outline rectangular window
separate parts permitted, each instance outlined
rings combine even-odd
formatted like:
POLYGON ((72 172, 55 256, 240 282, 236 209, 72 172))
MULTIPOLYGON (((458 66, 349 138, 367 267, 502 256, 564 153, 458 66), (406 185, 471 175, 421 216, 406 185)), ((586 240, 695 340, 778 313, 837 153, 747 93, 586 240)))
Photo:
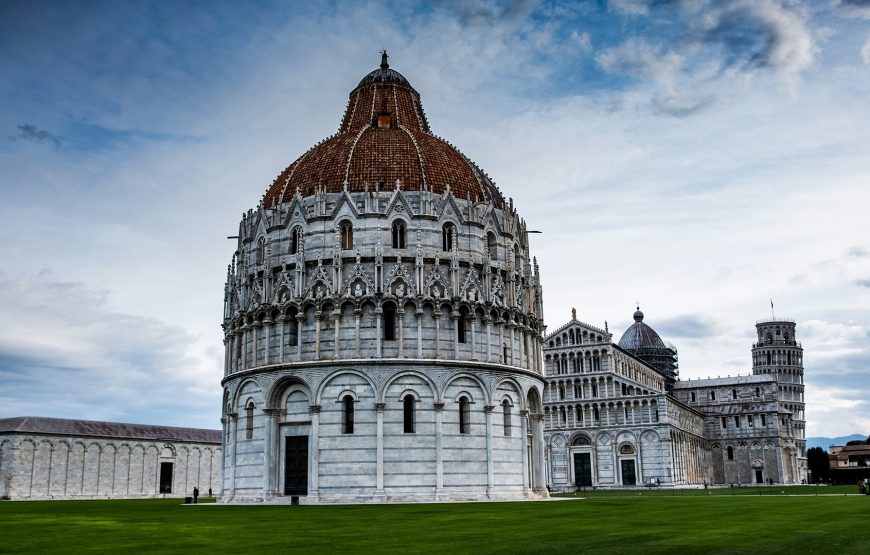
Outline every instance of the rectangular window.
POLYGON ((383 331, 383 339, 386 341, 394 341, 396 336, 395 329, 395 313, 391 306, 390 308, 384 310, 383 315, 384 328, 383 331))
POLYGON ((766 422, 766 415, 762 414, 761 417, 761 426, 763 426, 763 427, 767 425, 766 422))
POLYGON ((711 401, 715 401, 716 399, 716 395, 715 391, 710 391, 710 399, 711 401))
POLYGON ((722 429, 727 429, 727 418, 723 417, 721 419, 721 425, 722 429))
POLYGON ((695 392, 691 392, 691 402, 696 402, 696 394, 695 392))
POLYGON ((735 400, 738 398, 737 389, 732 389, 732 399, 736 399, 735 400))
POLYGON ((734 419, 735 423, 735 427, 738 428, 740 427, 740 418, 739 416, 735 416, 734 419))
POLYGON ((747 417, 748 427, 753 427, 754 425, 753 417, 752 415, 748 415, 747 417))

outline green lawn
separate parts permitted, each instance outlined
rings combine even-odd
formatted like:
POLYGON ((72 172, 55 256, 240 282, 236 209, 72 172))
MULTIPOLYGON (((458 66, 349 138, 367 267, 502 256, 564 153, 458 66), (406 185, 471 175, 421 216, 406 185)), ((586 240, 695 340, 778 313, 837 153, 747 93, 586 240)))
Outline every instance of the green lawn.
POLYGON ((670 553, 870 553, 870 535, 867 531, 870 496, 758 496, 736 495, 694 496, 612 495, 548 502, 404 505, 314 506, 181 506, 177 500, 109 501, 0 502, 0 552, 76 553, 85 551, 120 552, 198 552, 229 553, 283 552, 294 549, 312 552, 523 553, 531 552, 670 553))

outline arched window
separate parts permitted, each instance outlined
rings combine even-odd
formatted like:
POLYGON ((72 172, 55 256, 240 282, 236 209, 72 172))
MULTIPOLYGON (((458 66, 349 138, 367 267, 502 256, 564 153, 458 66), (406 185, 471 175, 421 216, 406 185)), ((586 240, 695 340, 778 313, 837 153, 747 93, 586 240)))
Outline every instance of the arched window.
POLYGON ((505 398, 502 403, 503 411, 503 427, 505 436, 511 436, 511 407, 510 402, 505 398))
POLYGON ((245 407, 246 429, 246 439, 249 440, 253 439, 254 421, 254 410, 255 406, 253 402, 249 401, 245 407))
POLYGON ((385 304, 383 310, 383 341, 394 341, 396 337, 396 311, 394 305, 390 304, 385 304))
POLYGON ((563 385, 559 385, 558 392, 559 390, 559 398, 560 400, 564 400, 565 398, 565 388, 563 385))
POLYGON ((465 396, 461 396, 459 399, 459 434, 466 434, 470 433, 470 404, 469 399, 465 396))
POLYGON ((734 458, 733 448, 732 446, 728 446, 727 449, 727 456, 728 460, 733 460, 734 458))
POLYGON ((454 232, 455 232, 453 224, 449 223, 445 223, 443 227, 442 232, 442 247, 443 251, 452 251, 454 247, 454 232))
POLYGON ((342 434, 354 434, 354 397, 348 394, 343 397, 342 402, 342 434))
POLYGON ((404 426, 404 433, 415 433, 415 419, 414 406, 415 400, 412 394, 407 394, 403 400, 404 426))
POLYGON ((353 228, 351 222, 347 220, 343 220, 340 225, 341 245, 342 250, 349 250, 353 249, 353 228))
POLYGON ((629 455, 634 454, 634 450, 632 446, 630 445, 622 445, 619 450, 619 454, 624 455, 629 455))
POLYGON ((495 235, 492 231, 487 234, 487 243, 489 254, 490 260, 494 261, 498 260, 497 244, 497 240, 495 235))
POLYGON ((290 247, 289 254, 297 254, 300 246, 301 238, 301 228, 297 226, 293 228, 291 232, 290 243, 290 247))
POLYGON ((459 343, 466 343, 466 319, 464 315, 460 313, 460 315, 457 321, 457 339, 459 343))
POLYGON ((265 239, 261 237, 258 241, 257 245, 256 258, 256 264, 263 264, 265 260, 265 239))
POLYGON ((405 232, 405 223, 400 220, 396 220, 392 225, 392 247, 395 249, 403 249, 406 247, 405 232))

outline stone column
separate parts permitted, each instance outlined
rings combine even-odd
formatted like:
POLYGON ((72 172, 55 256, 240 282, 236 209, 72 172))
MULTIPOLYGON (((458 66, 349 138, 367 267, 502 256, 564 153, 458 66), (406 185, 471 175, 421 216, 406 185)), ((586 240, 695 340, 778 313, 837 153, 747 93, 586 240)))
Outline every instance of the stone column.
POLYGON ((515 326, 512 321, 507 324, 510 330, 510 346, 509 350, 510 360, 510 365, 515 365, 514 360, 514 352, 516 343, 515 342, 515 326))
POLYGON ((314 359, 319 361, 320 357, 321 331, 321 323, 322 311, 318 309, 315 313, 315 350, 314 359))
POLYGON ((484 407, 486 422, 486 441, 487 463, 487 488, 486 493, 488 498, 490 497, 494 488, 494 471, 493 448, 492 414, 494 407, 493 405, 485 405, 484 407))
POLYGON ((492 358, 491 353, 491 329, 492 319, 490 316, 486 316, 484 320, 486 328, 486 361, 490 363, 492 358))
POLYGON ((308 466, 309 478, 308 499, 316 503, 319 499, 319 414, 321 409, 321 405, 309 405, 309 411, 311 418, 311 433, 309 441, 308 466))
POLYGON ((423 352, 422 347, 423 343, 422 338, 422 324, 423 310, 419 308, 415 311, 415 315, 417 319, 417 358, 423 358, 423 352))
POLYGON ((279 352, 278 356, 281 363, 285 362, 284 346, 285 340, 285 324, 287 319, 286 315, 282 314, 280 320, 280 331, 279 348, 279 352))
POLYGON ((444 404, 443 402, 435 402, 433 406, 435 411, 435 437, 436 459, 436 490, 435 495, 437 501, 443 494, 444 485, 443 482, 443 449, 442 426, 442 419, 444 404))
POLYGON ((262 326, 260 322, 256 321, 253 324, 253 328, 252 333, 253 337, 252 342, 252 367, 257 367, 258 363, 258 341, 259 331, 262 326))
MULTIPOLYGON (((496 323, 499 324, 499 357, 504 359, 503 354, 505 345, 504 334, 504 326, 505 322, 500 320, 496 323)), ((508 364, 508 361, 506 359, 501 361, 503 365, 504 364, 508 364)))
POLYGON ((378 306, 375 311, 376 329, 376 337, 375 341, 376 345, 376 358, 381 358, 382 354, 382 316, 383 310, 378 306))
POLYGON ((521 422, 522 451, 523 449, 522 458, 523 488, 523 496, 528 498, 530 493, 529 452, 529 432, 528 428, 529 410, 520 410, 521 422))
POLYGON ((453 311, 450 316, 451 321, 453 330, 452 336, 453 336, 453 359, 459 359, 459 352, 458 354, 459 346, 458 321, 460 316, 460 313, 456 311, 453 311))
POLYGON ((435 357, 436 359, 440 357, 440 320, 441 314, 440 310, 433 311, 433 315, 435 322, 435 330, 436 334, 435 341, 435 357))
MULTIPOLYGON (((231 465, 229 469, 229 500, 233 499, 235 496, 235 471, 237 459, 237 442, 238 444, 237 429, 238 415, 234 413, 232 414, 228 414, 230 431, 229 435, 231 439, 231 445, 227 446, 231 449, 231 465)), ((159 478, 158 480, 158 489, 159 487, 159 478)), ((157 466, 159 471, 159 463, 157 466)))
POLYGON ((263 327, 264 331, 264 365, 268 365, 270 361, 271 335, 272 323, 274 322, 270 319, 265 319, 263 327))
POLYGON ((517 338, 519 355, 517 358, 517 366, 522 366, 524 361, 526 357, 524 339, 525 333, 523 324, 517 324, 516 328, 519 333, 519 337, 517 338))
POLYGON ((264 445, 263 468, 263 499, 267 500, 273 497, 275 493, 276 453, 276 441, 275 437, 278 409, 264 409, 264 445))
POLYGON ((355 355, 358 359, 361 355, 361 349, 360 326, 361 309, 355 307, 354 311, 355 323, 355 346, 354 344, 355 355))
POLYGON ((471 360, 477 360, 477 341, 476 326, 477 318, 473 314, 469 318, 469 322, 471 330, 471 360))
POLYGON ((303 324, 305 319, 304 312, 300 312, 296 314, 297 328, 297 362, 301 362, 302 360, 303 330, 303 324))
POLYGON ((384 417, 385 403, 376 403, 375 405, 377 422, 376 427, 376 488, 374 494, 374 501, 385 501, 386 499, 384 488, 384 417))
POLYGON ((334 358, 339 358, 340 336, 340 323, 341 313, 340 308, 337 307, 333 312, 334 320, 334 358))
POLYGON ((398 357, 403 359, 404 355, 404 309, 399 309, 396 313, 398 321, 399 334, 398 335, 398 357))

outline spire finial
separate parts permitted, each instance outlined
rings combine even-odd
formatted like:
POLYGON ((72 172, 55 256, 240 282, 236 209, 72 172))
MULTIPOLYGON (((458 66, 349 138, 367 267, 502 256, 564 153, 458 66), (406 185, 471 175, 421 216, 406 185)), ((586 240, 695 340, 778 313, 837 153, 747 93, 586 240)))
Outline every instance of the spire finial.
POLYGON ((385 70, 389 68, 388 61, 388 57, 389 57, 386 50, 385 49, 381 51, 382 57, 381 64, 380 66, 382 70, 385 70))

